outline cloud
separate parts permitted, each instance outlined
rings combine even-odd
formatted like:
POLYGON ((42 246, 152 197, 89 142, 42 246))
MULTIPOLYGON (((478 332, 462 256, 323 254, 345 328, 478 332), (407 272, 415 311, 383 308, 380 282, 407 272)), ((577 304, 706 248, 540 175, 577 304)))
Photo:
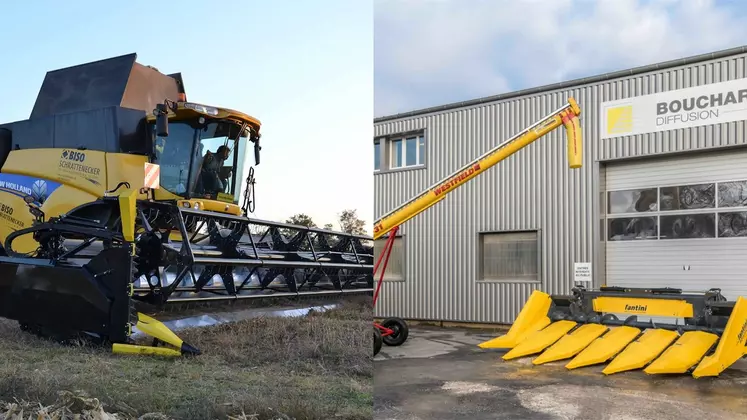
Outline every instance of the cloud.
POLYGON ((747 26, 742 24, 747 12, 747 2, 696 0, 376 0, 374 25, 375 115, 380 116, 536 86, 694 55, 747 44, 747 26))

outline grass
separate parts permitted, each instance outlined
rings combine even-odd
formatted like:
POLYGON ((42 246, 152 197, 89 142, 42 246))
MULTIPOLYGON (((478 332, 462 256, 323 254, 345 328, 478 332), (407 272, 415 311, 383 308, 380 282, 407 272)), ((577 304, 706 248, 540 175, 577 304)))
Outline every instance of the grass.
MULTIPOLYGON (((370 334, 372 311, 369 296, 346 301, 339 307, 323 313, 312 313, 302 318, 257 318, 237 323, 179 331, 178 336, 202 350, 203 354, 193 358, 159 358, 143 356, 117 356, 102 348, 64 346, 21 332, 15 323, 0 318, 0 402, 0 420, 15 418, 3 414, 3 409, 17 412, 25 407, 22 419, 46 406, 48 411, 108 412, 117 414, 116 419, 138 418, 149 413, 147 418, 206 419, 244 418, 249 419, 363 419, 372 417, 373 366, 370 334)), ((66 417, 37 416, 41 419, 66 417)))

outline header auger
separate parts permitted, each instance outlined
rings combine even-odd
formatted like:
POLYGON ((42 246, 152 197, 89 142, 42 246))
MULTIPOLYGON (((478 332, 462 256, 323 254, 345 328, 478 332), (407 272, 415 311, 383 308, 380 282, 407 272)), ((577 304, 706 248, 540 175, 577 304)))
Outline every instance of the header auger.
MULTIPOLYGON (((570 168, 577 168, 582 166, 582 135, 579 118, 581 111, 574 98, 569 98, 567 103, 508 140, 502 143, 411 199, 377 220, 374 224, 374 241, 389 233, 388 239, 374 266, 374 273, 380 272, 374 296, 374 305, 376 304, 394 239, 401 224, 423 212, 445 198, 448 194, 533 142, 560 127, 565 126, 567 141, 567 157, 570 168)), ((380 324, 374 323, 374 356, 380 350, 382 343, 392 346, 404 344, 409 330, 404 320, 397 318, 387 318, 380 324)))
POLYGON ((615 287, 603 287, 594 291, 578 287, 573 289, 572 294, 552 296, 535 290, 506 335, 479 344, 483 349, 509 349, 503 356, 504 360, 537 355, 533 360, 534 366, 565 359, 567 370, 607 363, 601 371, 606 375, 642 368, 646 374, 690 374, 694 377, 717 376, 745 355, 747 342, 747 300, 741 297, 729 302, 716 288, 702 293, 684 293, 679 288, 643 289, 615 287), (669 322, 653 321, 661 317, 667 318, 669 322), (639 320, 638 316, 650 318, 646 321, 639 320))
POLYGON ((112 344, 114 352, 174 355, 200 353, 156 320, 136 311, 135 303, 161 304, 182 301, 203 301, 308 295, 337 295, 373 292, 373 248, 370 237, 248 218, 254 207, 254 168, 249 167, 244 200, 240 206, 244 165, 252 145, 255 165, 259 165, 261 124, 256 118, 235 110, 188 102, 181 74, 166 75, 151 67, 138 64, 134 53, 47 73, 30 118, 0 126, 0 316, 19 321, 23 329, 58 338, 90 336, 112 344), (172 347, 134 346, 129 338, 133 327, 172 347))

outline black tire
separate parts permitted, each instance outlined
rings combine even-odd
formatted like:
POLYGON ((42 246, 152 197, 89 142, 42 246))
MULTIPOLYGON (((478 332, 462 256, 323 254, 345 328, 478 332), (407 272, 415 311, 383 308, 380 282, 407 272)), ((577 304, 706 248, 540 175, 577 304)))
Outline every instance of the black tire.
POLYGON ((391 346, 400 346, 405 342, 409 334, 409 330, 405 321, 400 318, 393 317, 385 319, 380 325, 394 331, 393 335, 382 336, 384 344, 391 346))
POLYGON ((378 353, 379 353, 381 349, 383 344, 382 335, 379 329, 375 327, 374 328, 374 351, 373 353, 375 357, 378 353))

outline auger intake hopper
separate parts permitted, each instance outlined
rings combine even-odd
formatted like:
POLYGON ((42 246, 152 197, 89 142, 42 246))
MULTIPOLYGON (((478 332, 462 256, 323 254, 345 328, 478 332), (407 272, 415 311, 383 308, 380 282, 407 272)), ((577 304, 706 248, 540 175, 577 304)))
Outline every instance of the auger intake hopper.
POLYGON ((613 287, 604 287, 599 290, 574 289, 571 295, 551 295, 538 291, 534 291, 512 326, 506 334, 480 344, 482 349, 505 349, 504 361, 533 355, 533 364, 538 365, 562 360, 567 369, 606 364, 600 371, 607 375, 626 371, 642 369, 648 374, 690 374, 694 377, 717 376, 745 355, 747 348, 747 299, 739 296, 736 301, 727 301, 716 288, 703 293, 684 293, 678 289, 640 289, 613 287))

